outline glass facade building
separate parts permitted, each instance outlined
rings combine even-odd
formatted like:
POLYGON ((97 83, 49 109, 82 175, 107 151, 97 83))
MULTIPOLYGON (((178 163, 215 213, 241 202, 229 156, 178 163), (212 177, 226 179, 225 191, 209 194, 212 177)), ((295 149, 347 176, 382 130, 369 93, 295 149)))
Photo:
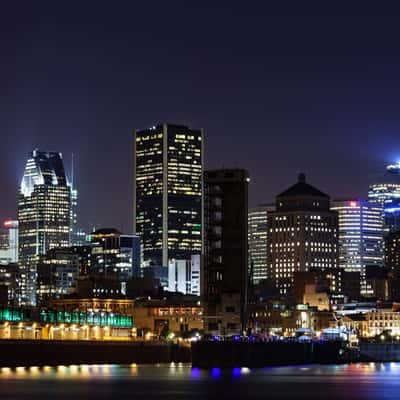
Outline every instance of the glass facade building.
POLYGON ((395 232, 400 230, 400 183, 395 183, 378 183, 369 185, 368 198, 368 202, 379 205, 383 214, 385 232, 395 232))
POLYGON ((268 212, 276 210, 274 205, 262 205, 254 208, 250 208, 248 214, 248 234, 249 256, 249 264, 252 281, 256 284, 262 280, 268 279, 267 247, 268 221, 268 212))
POLYGON ((134 233, 140 235, 142 243, 143 255, 143 267, 163 267, 167 268, 171 260, 191 260, 191 256, 195 254, 201 254, 202 246, 202 222, 203 218, 202 205, 203 201, 202 184, 203 162, 203 134, 201 129, 191 129, 185 126, 166 124, 161 124, 151 128, 136 131, 134 137, 135 147, 134 151, 135 159, 134 192, 134 233))
POLYGON ((400 203, 400 183, 377 183, 369 185, 368 196, 368 201, 371 203, 375 203, 379 204, 383 208, 392 205, 396 205, 400 203))
POLYGON ((18 221, 6 220, 3 225, 3 228, 0 228, 0 264, 18 263, 18 221))
POLYGON ((122 233, 115 229, 109 228, 95 230, 91 235, 91 266, 90 273, 99 276, 112 276, 117 277, 120 282, 125 282, 134 277, 138 277, 140 273, 141 252, 140 245, 140 237, 136 235, 127 235, 122 233))
POLYGON ((353 271, 360 272, 361 288, 362 295, 368 295, 372 294, 371 289, 367 287, 366 280, 366 266, 373 266, 382 267, 384 263, 384 244, 383 240, 384 236, 384 224, 381 205, 374 204, 358 200, 335 200, 332 205, 332 210, 338 211, 339 219, 339 266, 347 271, 353 271))
POLYGON ((40 255, 44 255, 50 249, 56 247, 67 247, 70 243, 71 201, 71 191, 67 181, 61 153, 45 152, 34 150, 27 162, 19 191, 18 208, 19 234, 20 293, 19 303, 23 305, 36 305, 36 288, 37 266, 40 255))

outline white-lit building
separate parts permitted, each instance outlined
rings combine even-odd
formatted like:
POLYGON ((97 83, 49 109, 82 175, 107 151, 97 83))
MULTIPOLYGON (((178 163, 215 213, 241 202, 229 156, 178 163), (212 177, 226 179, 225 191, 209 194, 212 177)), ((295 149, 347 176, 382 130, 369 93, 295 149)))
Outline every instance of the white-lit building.
POLYGON ((66 176, 61 153, 34 150, 27 161, 24 173, 19 190, 18 207, 19 237, 18 236, 20 276, 20 305, 36 305, 36 289, 37 267, 40 256, 46 254, 48 250, 57 247, 68 247, 70 243, 71 205, 71 191, 66 176))
POLYGON ((392 204, 398 204, 400 201, 400 183, 377 183, 375 184, 370 184, 368 192, 368 202, 380 204, 382 208, 388 206, 392 204))
POLYGON ((270 270, 270 275, 276 287, 282 295, 288 294, 294 285, 294 272, 305 272, 316 268, 323 269, 338 268, 338 214, 330 209, 330 200, 329 196, 305 182, 305 174, 300 174, 297 183, 276 197, 276 211, 270 212, 268 216, 268 262, 270 270))
POLYGON ((4 223, 0 233, 0 264, 18 263, 18 221, 7 220, 4 223))
POLYGON ((360 272, 361 286, 361 293, 364 295, 372 295, 372 289, 368 288, 365 280, 366 276, 366 267, 371 266, 382 267, 384 264, 384 244, 383 240, 384 232, 384 226, 382 210, 379 204, 373 204, 359 200, 337 200, 332 203, 332 210, 338 211, 339 219, 339 266, 347 271, 351 271, 360 272))
POLYGON ((170 260, 168 268, 168 290, 172 292, 180 292, 184 294, 191 294, 195 295, 200 296, 200 263, 201 255, 193 255, 190 260, 170 260))
POLYGON ((370 184, 368 192, 368 201, 379 205, 383 214, 385 234, 389 232, 396 232, 400 230, 400 172, 400 163, 397 163, 386 166, 386 172, 379 183, 370 184))
POLYGON ((367 336, 374 336, 382 334, 385 331, 390 331, 392 335, 400 336, 400 312, 391 308, 389 309, 378 309, 370 311, 365 314, 365 318, 367 327, 367 336))
POLYGON ((256 284, 260 281, 268 278, 267 246, 268 224, 268 211, 274 211, 276 205, 260 205, 260 206, 249 209, 248 216, 248 243, 249 265, 252 276, 252 281, 256 284))

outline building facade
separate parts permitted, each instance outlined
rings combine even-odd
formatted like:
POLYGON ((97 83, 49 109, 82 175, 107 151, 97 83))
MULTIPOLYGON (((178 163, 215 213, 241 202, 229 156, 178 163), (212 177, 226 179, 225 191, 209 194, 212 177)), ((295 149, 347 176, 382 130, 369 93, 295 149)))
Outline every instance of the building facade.
POLYGON ((14 263, 10 263, 8 264, 0 264, 0 300, 0 304, 5 305, 17 306, 18 293, 19 285, 19 271, 18 264, 14 263))
POLYGON ((206 171, 204 180, 205 188, 205 228, 204 265, 202 277, 202 292, 206 307, 206 331, 225 333, 238 332, 245 329, 247 317, 246 313, 248 281, 248 194, 249 175, 247 171, 240 169, 232 169, 228 170, 220 170, 206 171), (232 314, 235 318, 224 318, 227 313, 232 314))
POLYGON ((91 266, 90 273, 102 276, 116 276, 121 282, 125 282, 133 277, 138 277, 140 273, 141 256, 140 237, 136 235, 127 235, 122 233, 115 229, 109 228, 95 230, 91 235, 91 266))
POLYGON ((19 260, 21 277, 20 284, 20 305, 36 305, 36 288, 37 266, 40 255, 46 254, 49 249, 56 247, 68 247, 70 242, 71 204, 71 192, 67 180, 61 153, 49 152, 34 150, 27 161, 19 192, 18 205, 19 239, 19 260))
POLYGON ((167 269, 171 260, 185 260, 190 261, 192 255, 202 253, 203 194, 202 185, 203 161, 203 133, 201 129, 191 129, 187 127, 169 124, 161 124, 151 128, 136 131, 135 136, 134 215, 134 233, 141 236, 143 251, 143 268, 152 267, 163 267, 167 269))
POLYGON ((3 227, 0 231, 0 264, 18 263, 18 221, 8 220, 4 222, 3 227))
POLYGON ((385 257, 385 264, 390 270, 395 271, 400 277, 400 232, 394 232, 386 236, 385 241, 384 255, 385 257))
POLYGON ((389 270, 389 277, 390 275, 389 286, 390 296, 393 301, 400 301, 400 231, 388 233, 385 238, 385 244, 384 253, 385 265, 389 270))
MULTIPOLYGON (((394 232, 400 229, 400 182, 389 182, 387 183, 378 183, 369 185, 368 197, 368 201, 379 206, 383 215, 385 232, 394 232)), ((391 180, 393 180, 392 176, 391 180)))
POLYGON ((152 299, 150 300, 140 300, 136 301, 133 311, 133 316, 137 330, 138 336, 148 338, 156 337, 165 335, 172 332, 176 337, 183 337, 187 336, 193 331, 199 331, 204 329, 204 308, 199 304, 197 300, 166 300, 152 299))
POLYGON ((294 282, 294 273, 298 271, 307 271, 317 268, 338 268, 338 213, 330 210, 330 197, 307 183, 304 174, 300 174, 297 183, 276 197, 276 211, 270 213, 268 217, 268 262, 271 276, 276 287, 282 295, 287 295, 292 289, 294 282))
POLYGON ((175 292, 179 292, 185 294, 192 294, 200 297, 200 275, 201 255, 193 255, 190 260, 171 260, 168 269, 168 291, 175 292))
POLYGON ((337 200, 332 203, 332 209, 339 213, 339 266, 347 271, 359 272, 361 281, 361 293, 364 295, 373 295, 371 289, 366 286, 366 267, 370 266, 383 267, 384 263, 383 250, 384 224, 381 206, 377 204, 373 204, 359 200, 337 200))
POLYGON ((71 246, 73 247, 57 248, 50 249, 46 254, 41 256, 37 266, 36 297, 37 305, 48 305, 50 300, 57 299, 70 295, 77 292, 77 288, 78 278, 89 274, 91 267, 91 247, 87 246, 71 246))
POLYGON ((258 284, 261 280, 268 279, 269 275, 269 271, 267 259, 267 253, 268 217, 268 212, 275 210, 275 205, 260 205, 260 206, 249 209, 248 216, 248 235, 249 257, 249 263, 252 283, 258 284))

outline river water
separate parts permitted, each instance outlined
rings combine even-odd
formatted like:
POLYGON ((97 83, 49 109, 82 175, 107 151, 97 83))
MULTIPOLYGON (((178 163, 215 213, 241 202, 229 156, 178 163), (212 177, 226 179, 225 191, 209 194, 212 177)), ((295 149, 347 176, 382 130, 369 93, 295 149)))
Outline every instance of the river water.
POLYGON ((155 365, 100 365, 92 366, 84 365, 72 366, 17 368, 0 368, 0 400, 23 399, 31 400, 40 399, 64 400, 93 399, 135 400, 140 399, 156 400, 171 399, 217 399, 221 400, 242 399, 336 399, 400 399, 400 363, 372 363, 341 365, 323 365, 276 367, 250 370, 246 368, 201 370, 186 364, 172 364, 155 365))

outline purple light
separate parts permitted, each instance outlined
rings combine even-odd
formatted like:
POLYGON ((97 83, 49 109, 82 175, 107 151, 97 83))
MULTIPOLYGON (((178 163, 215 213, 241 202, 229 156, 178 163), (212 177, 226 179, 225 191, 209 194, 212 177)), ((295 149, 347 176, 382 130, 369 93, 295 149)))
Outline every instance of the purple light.
POLYGON ((191 371, 191 376, 194 378, 199 378, 200 376, 200 369, 196 367, 193 367, 191 371))
POLYGON ((211 376, 214 378, 219 378, 221 376, 221 372, 220 368, 212 368, 211 372, 211 376))
POLYGON ((235 368, 233 368, 232 373, 233 376, 235 377, 239 377, 241 374, 241 369, 237 367, 235 368))

